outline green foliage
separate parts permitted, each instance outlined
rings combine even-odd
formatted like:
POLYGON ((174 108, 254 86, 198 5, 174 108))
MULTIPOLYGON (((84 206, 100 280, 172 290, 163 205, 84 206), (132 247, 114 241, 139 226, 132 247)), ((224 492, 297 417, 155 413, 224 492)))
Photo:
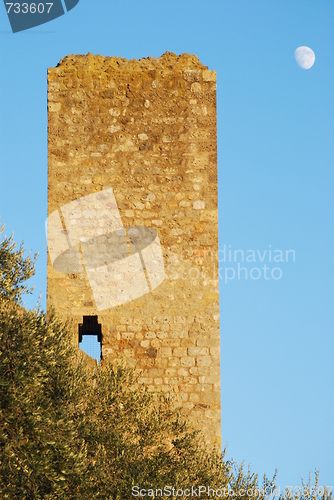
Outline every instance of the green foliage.
MULTIPOLYGON (((26 258, 23 257, 24 252, 23 243, 21 243, 19 250, 15 250, 17 245, 13 240, 13 235, 10 237, 5 237, 0 243, 0 292, 2 297, 20 303, 21 299, 23 293, 30 293, 33 289, 27 289, 26 284, 22 284, 33 276, 35 268, 34 265, 37 255, 36 253, 33 259, 29 256, 26 258)), ((0 236, 4 230, 4 225, 0 229, 0 236)))
POLYGON ((70 482, 73 490, 79 486, 81 470, 81 461, 85 456, 85 443, 79 436, 74 418, 80 414, 80 407, 86 382, 84 373, 71 363, 73 356, 71 347, 66 340, 66 332, 53 317, 47 322, 43 314, 32 311, 19 310, 19 306, 1 302, 0 307, 0 343, 1 347, 0 366, 0 424, 0 457, 1 463, 0 484, 1 498, 33 498, 64 498, 64 482, 70 482))
POLYGON ((134 372, 121 367, 106 366, 86 369, 84 360, 70 344, 68 332, 52 315, 47 321, 43 313, 23 309, 6 301, 0 302, 0 392, 1 396, 0 417, 0 498, 41 499, 132 498, 131 487, 135 484, 145 488, 171 485, 178 486, 189 484, 228 484, 230 478, 229 465, 216 453, 207 452, 198 435, 187 429, 186 423, 167 397, 158 397, 148 392, 144 386, 138 386, 134 372))
MULTIPOLYGON (((167 395, 150 393, 144 385, 140 385, 134 370, 108 364, 91 368, 86 367, 85 356, 71 345, 68 325, 62 325, 53 313, 48 317, 40 310, 28 311, 17 304, 24 290, 23 281, 33 273, 32 260, 23 260, 23 249, 15 253, 12 240, 0 244, 1 291, 0 296, 0 498, 14 500, 64 499, 68 500, 107 499, 133 499, 132 486, 138 486, 147 490, 172 486, 176 489, 202 485, 234 491, 236 496, 244 490, 243 499, 266 499, 275 482, 265 479, 260 489, 257 476, 226 460, 224 454, 206 449, 201 433, 191 431, 180 410, 176 410, 167 395)), ((296 500, 310 500, 301 494, 296 500)), ((325 493, 323 500, 331 497, 325 493)))

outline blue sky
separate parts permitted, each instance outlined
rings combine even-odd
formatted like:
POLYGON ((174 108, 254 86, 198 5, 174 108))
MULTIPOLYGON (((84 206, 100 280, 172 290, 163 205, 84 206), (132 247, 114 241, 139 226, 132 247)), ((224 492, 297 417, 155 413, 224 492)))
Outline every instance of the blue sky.
POLYGON ((251 465, 255 473, 272 475, 278 469, 277 486, 297 485, 318 467, 320 471, 320 485, 334 485, 333 376, 334 332, 333 284, 334 138, 334 3, 330 0, 273 0, 141 1, 81 0, 72 11, 48 24, 12 35, 4 6, 0 11, 0 214, 8 235, 14 231, 15 241, 23 240, 26 249, 39 252, 33 284, 36 288, 34 295, 26 300, 31 308, 42 291, 42 307, 46 306, 46 246, 44 226, 47 212, 47 153, 46 70, 70 53, 113 55, 129 58, 158 57, 167 51, 195 53, 202 63, 217 71, 219 211, 219 247, 232 250, 232 262, 221 262, 220 302, 221 306, 222 441, 228 443, 227 456, 251 465), (294 58, 294 51, 301 44, 314 49, 316 60, 311 70, 300 69, 294 58), (247 269, 247 281, 243 270, 238 280, 237 262, 233 261, 233 250, 254 250, 257 261, 240 263, 247 269), (269 263, 269 250, 295 251, 295 261, 269 263), (264 250, 268 252, 261 263, 257 251, 263 256, 264 250), (270 267, 265 280, 262 267, 270 267))

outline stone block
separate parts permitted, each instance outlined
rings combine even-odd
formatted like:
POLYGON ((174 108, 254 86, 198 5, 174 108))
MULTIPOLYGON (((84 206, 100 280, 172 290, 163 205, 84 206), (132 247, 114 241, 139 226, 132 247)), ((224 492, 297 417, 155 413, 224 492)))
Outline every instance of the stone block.
POLYGON ((186 356, 185 357, 181 357, 181 366, 186 367, 193 367, 195 364, 195 359, 194 357, 186 356))
POLYGON ((216 82, 216 72, 211 70, 204 70, 202 74, 203 80, 206 82, 216 82))
POLYGON ((199 366, 208 366, 212 365, 213 361, 213 359, 209 356, 198 356, 196 359, 196 365, 199 366))
POLYGON ((189 347, 187 350, 187 354, 190 356, 208 356, 209 354, 209 349, 204 347, 189 347))
POLYGON ((172 349, 168 347, 161 347, 159 350, 159 355, 162 357, 169 357, 169 359, 172 355, 172 349))
POLYGON ((196 342, 196 346, 201 347, 220 347, 220 339, 218 338, 211 338, 207 339, 197 339, 196 342))
POLYGON ((176 357, 183 357, 187 356, 187 348, 183 347, 178 347, 173 349, 173 356, 176 357))

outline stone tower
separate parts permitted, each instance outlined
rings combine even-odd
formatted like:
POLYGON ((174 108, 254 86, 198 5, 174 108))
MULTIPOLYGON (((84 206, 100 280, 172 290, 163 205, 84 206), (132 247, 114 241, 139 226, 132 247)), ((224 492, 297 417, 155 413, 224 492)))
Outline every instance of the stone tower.
POLYGON ((142 381, 150 387, 173 392, 194 426, 201 428, 209 444, 220 444, 220 342, 219 327, 216 95, 216 73, 201 64, 195 55, 165 53, 162 57, 134 60, 112 57, 72 55, 61 60, 57 67, 48 69, 48 246, 47 293, 48 308, 53 305, 61 317, 73 319, 73 337, 76 344, 84 333, 97 333, 102 347, 102 360, 122 360, 131 365, 136 363, 142 371, 142 381))

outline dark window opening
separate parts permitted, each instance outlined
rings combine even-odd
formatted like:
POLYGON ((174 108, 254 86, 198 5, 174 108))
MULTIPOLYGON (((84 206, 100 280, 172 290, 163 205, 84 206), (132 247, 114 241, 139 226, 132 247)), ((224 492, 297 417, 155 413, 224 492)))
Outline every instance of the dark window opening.
POLYGON ((79 348, 91 357, 95 359, 99 362, 102 358, 102 333, 101 324, 98 323, 98 316, 83 316, 83 323, 79 325, 79 348))

